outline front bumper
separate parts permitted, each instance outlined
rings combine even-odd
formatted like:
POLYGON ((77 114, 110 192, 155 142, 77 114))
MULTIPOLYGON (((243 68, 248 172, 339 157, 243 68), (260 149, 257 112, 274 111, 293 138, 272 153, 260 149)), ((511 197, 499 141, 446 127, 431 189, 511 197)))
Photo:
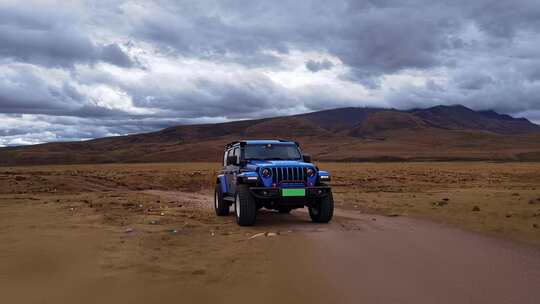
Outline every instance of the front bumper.
POLYGON ((289 188, 280 188, 258 187, 249 187, 250 191, 253 196, 259 199, 274 200, 295 200, 319 198, 327 196, 331 192, 331 187, 327 186, 315 186, 311 187, 304 187, 301 189, 305 189, 305 196, 282 196, 282 189, 291 189, 289 188))

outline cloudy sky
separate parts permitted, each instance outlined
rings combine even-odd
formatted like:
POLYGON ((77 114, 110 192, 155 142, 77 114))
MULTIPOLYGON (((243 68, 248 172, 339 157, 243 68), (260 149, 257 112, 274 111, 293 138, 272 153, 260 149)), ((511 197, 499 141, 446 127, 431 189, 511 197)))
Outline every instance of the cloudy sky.
POLYGON ((0 0, 0 146, 26 144, 63 140, 76 140, 149 131, 177 124, 212 122, 290 114, 346 106, 390 107, 403 109, 441 104, 462 104, 475 109, 490 109, 540 122, 540 0, 491 1, 483 0, 436 1, 432 0, 380 1, 343 0, 237 1, 229 0, 127 1, 105 0, 81 1, 20 1, 0 0))

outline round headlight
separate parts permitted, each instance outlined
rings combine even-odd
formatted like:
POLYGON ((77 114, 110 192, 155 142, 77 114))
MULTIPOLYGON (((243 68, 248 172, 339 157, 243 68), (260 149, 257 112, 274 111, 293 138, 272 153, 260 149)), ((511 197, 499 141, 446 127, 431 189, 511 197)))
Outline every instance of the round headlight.
POLYGON ((266 168, 261 171, 263 172, 261 172, 263 177, 269 177, 271 175, 271 171, 268 169, 266 168))
POLYGON ((309 177, 313 177, 315 174, 315 170, 311 169, 313 168, 308 168, 306 172, 309 177))

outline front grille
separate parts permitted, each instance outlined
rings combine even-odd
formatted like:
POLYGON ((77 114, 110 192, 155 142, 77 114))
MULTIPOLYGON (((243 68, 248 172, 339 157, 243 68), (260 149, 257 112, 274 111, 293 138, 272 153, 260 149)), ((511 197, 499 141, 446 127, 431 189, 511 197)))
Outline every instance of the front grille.
POLYGON ((307 168, 303 167, 271 167, 272 175, 272 183, 278 184, 284 181, 302 181, 307 182, 307 168))

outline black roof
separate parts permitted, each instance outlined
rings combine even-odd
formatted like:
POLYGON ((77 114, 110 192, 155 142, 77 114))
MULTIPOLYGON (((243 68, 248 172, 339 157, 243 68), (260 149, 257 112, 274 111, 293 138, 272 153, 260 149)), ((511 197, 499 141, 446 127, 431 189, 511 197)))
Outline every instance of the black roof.
POLYGON ((227 149, 237 144, 242 144, 240 145, 247 144, 277 144, 286 142, 295 143, 298 147, 300 143, 290 140, 278 139, 276 140, 244 140, 234 141, 230 143, 229 143, 224 147, 227 149))

